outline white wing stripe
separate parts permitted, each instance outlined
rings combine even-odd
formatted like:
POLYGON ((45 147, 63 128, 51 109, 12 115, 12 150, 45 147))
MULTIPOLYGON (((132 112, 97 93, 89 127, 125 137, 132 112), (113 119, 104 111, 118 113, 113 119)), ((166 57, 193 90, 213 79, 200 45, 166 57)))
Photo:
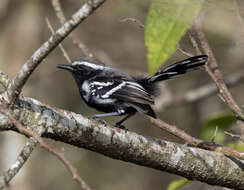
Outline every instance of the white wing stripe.
POLYGON ((133 82, 127 81, 126 83, 132 86, 135 86, 143 90, 145 90, 140 84, 133 82))
POLYGON ((105 98, 109 98, 109 96, 113 94, 115 92, 122 88, 122 87, 126 85, 126 82, 122 82, 122 83, 115 87, 110 90, 100 97, 105 98))
POLYGON ((113 82, 101 82, 95 81, 90 84, 91 86, 95 85, 102 86, 109 86, 113 84, 113 82))
POLYGON ((125 82, 129 85, 127 86, 130 87, 140 91, 144 93, 147 93, 145 89, 140 85, 136 83, 132 82, 125 82))
POLYGON ((115 102, 115 99, 110 98, 104 99, 97 97, 93 97, 95 101, 99 103, 100 104, 110 104, 115 102))
POLYGON ((138 86, 128 85, 128 87, 133 88, 140 91, 145 93, 145 90, 137 87, 138 86))

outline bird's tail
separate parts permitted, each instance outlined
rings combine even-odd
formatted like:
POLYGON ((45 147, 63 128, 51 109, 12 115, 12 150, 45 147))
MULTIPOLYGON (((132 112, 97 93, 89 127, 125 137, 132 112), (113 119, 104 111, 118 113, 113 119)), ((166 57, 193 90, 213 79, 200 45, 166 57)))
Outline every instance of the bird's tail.
POLYGON ((155 75, 149 78, 148 77, 148 82, 151 83, 153 83, 169 79, 171 79, 179 75, 181 75, 191 71, 199 69, 202 66, 208 63, 208 56, 206 55, 200 55, 198 56, 190 57, 190 58, 180 61, 168 66, 168 67, 162 69, 157 72, 156 73, 155 75))

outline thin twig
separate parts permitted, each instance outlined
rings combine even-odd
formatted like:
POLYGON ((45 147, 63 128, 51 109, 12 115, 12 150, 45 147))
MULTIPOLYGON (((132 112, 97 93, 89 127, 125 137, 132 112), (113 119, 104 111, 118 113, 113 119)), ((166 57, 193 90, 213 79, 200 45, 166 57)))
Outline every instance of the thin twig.
MULTIPOLYGON (((165 109, 172 108, 177 106, 181 106, 187 104, 197 102, 205 98, 207 98, 217 93, 218 91, 218 89, 214 83, 209 83, 211 84, 207 84, 195 89, 190 90, 184 94, 179 96, 176 96, 176 95, 169 99, 169 101, 164 102, 163 106, 161 106, 165 109)), ((244 81, 244 71, 238 71, 238 72, 230 74, 231 75, 227 76, 225 82, 229 89, 230 88, 231 88, 240 84, 244 81)))
POLYGON ((242 26, 242 29, 244 29, 244 22, 240 12, 241 11, 238 5, 238 2, 235 0, 233 2, 233 3, 235 7, 235 12, 239 21, 239 22, 242 26))
MULTIPOLYGON (((196 89, 188 91, 184 96, 183 96, 186 102, 190 103, 198 101, 202 99, 210 96, 218 92, 217 86, 212 83, 211 84, 207 84, 196 89)), ((232 87, 237 85, 243 82, 244 80, 244 71, 240 71, 240 72, 233 73, 226 77, 225 83, 228 87, 232 87)))
POLYGON ((215 131, 211 140, 212 143, 215 143, 215 139, 217 135, 218 130, 218 126, 217 125, 215 131))
MULTIPOLYGON (((93 56, 93 55, 89 50, 85 44, 81 42, 79 38, 74 34, 70 34, 69 36, 72 40, 73 44, 77 46, 82 51, 86 57, 88 57, 92 58, 93 56)), ((66 18, 64 14, 60 3, 59 0, 52 0, 52 4, 57 17, 62 25, 63 24, 66 22, 66 18)))
POLYGON ((191 136, 182 130, 179 129, 175 126, 169 124, 159 119, 157 119, 150 117, 151 122, 158 127, 164 130, 184 141, 188 144, 192 146, 196 146, 201 143, 203 143, 203 141, 194 137, 191 136))
POLYGON ((124 18, 119 20, 121 21, 119 22, 129 22, 127 21, 132 22, 133 22, 139 26, 139 27, 144 29, 145 27, 145 26, 142 22, 137 19, 133 18, 124 18))
POLYGON ((211 142, 204 142, 203 140, 193 137, 182 130, 178 129, 176 126, 172 125, 169 124, 159 119, 157 119, 150 117, 151 120, 153 124, 162 129, 179 138, 184 141, 187 145, 204 149, 212 151, 217 152, 230 156, 238 158, 242 160, 244 160, 244 152, 240 152, 229 148, 227 147, 221 146, 211 142))
POLYGON ((87 0, 87 2, 73 15, 71 19, 66 22, 62 27, 57 30, 56 30, 55 34, 50 37, 35 53, 31 56, 18 72, 8 87, 8 89, 4 96, 5 99, 10 103, 16 100, 16 99, 19 95, 21 92, 23 87, 28 79, 32 73, 36 68, 49 53, 70 33, 85 19, 96 10, 99 6, 103 4, 106 0, 87 0))
MULTIPOLYGON (((72 62, 67 52, 63 46, 61 42, 59 45, 60 50, 62 51, 63 55, 69 64, 70 63, 72 62)), ((52 35, 54 35, 54 33, 55 33, 53 28, 48 18, 46 18, 46 22, 48 27, 50 30, 52 35)))
POLYGON ((6 90, 8 86, 10 82, 10 81, 9 77, 1 71, 0 72, 0 84, 2 84, 2 85, 6 90))
POLYGON ((244 137, 240 135, 238 135, 225 131, 224 132, 225 134, 231 136, 229 137, 233 137, 237 138, 243 142, 244 142, 244 137))
MULTIPOLYGON (((9 184, 10 182, 20 170, 24 165, 25 163, 31 155, 34 149, 37 145, 38 143, 34 138, 30 137, 20 153, 17 158, 14 164, 12 164, 10 168, 7 171, 3 172, 2 178, 3 177, 6 184, 9 184)), ((5 187, 4 185, 0 185, 0 190, 4 189, 5 187)), ((0 176, 1 178, 1 174, 0 176)))
POLYGON ((62 24, 66 22, 66 19, 61 7, 61 5, 59 1, 60 0, 52 0, 52 5, 55 11, 56 15, 60 22, 62 24))
POLYGON ((7 183, 5 176, 5 174, 1 172, 0 175, 1 182, 0 180, 1 184, 0 182, 0 189, 3 190, 1 189, 10 190, 10 186, 9 183, 7 183))
POLYGON ((5 180, 4 178, 3 186, 5 189, 6 190, 10 190, 10 186, 5 180))
POLYGON ((193 37, 191 33, 188 33, 188 35, 191 41, 193 48, 196 50, 197 54, 202 54, 202 53, 199 47, 197 42, 194 37, 193 37))
POLYGON ((206 64, 205 67, 208 73, 215 83, 217 87, 219 90, 219 92, 223 98, 225 102, 232 111, 238 116, 243 119, 244 119, 244 113, 238 105, 233 98, 226 85, 223 79, 222 73, 220 71, 218 67, 218 65, 214 55, 202 30, 202 22, 203 16, 199 16, 201 17, 198 17, 193 25, 193 30, 194 30, 199 41, 202 47, 204 52, 209 56, 210 62, 207 66, 206 64))
POLYGON ((187 56, 190 57, 194 56, 194 55, 190 53, 185 51, 178 42, 177 47, 177 48, 182 54, 187 56))
POLYGON ((57 158, 62 162, 73 177, 73 179, 77 181, 84 190, 92 190, 86 183, 79 175, 76 170, 69 161, 64 155, 53 148, 49 145, 35 132, 27 129, 18 121, 15 118, 10 111, 6 109, 0 108, 0 111, 9 118, 19 131, 24 134, 30 137, 32 137, 37 141, 39 142, 42 147, 53 155, 57 158))

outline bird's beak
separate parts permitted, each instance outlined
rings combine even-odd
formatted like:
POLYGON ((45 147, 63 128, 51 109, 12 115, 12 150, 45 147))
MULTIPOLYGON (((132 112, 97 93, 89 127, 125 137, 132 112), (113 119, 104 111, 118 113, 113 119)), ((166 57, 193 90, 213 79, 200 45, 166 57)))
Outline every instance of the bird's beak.
POLYGON ((74 71, 74 67, 73 69, 72 65, 64 64, 60 64, 55 67, 66 70, 71 71, 71 72, 74 71))

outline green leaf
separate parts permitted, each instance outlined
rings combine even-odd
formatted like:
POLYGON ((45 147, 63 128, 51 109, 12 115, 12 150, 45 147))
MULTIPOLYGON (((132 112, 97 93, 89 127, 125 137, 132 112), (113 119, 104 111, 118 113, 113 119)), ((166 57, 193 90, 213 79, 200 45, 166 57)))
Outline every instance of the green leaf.
POLYGON ((176 190, 181 188, 187 184, 191 182, 193 182, 187 179, 178 179, 180 180, 175 180, 169 184, 169 187, 168 185, 167 190, 176 190))
MULTIPOLYGON (((216 125, 214 129, 213 127, 211 128, 203 128, 201 132, 201 139, 205 140, 206 141, 211 141, 214 135, 216 129, 216 125)), ((218 144, 223 144, 226 138, 226 135, 224 134, 224 130, 223 130, 219 128, 218 127, 218 131, 217 134, 214 139, 214 142, 218 144)))
POLYGON ((226 137, 226 136, 224 133, 225 129, 226 131, 228 127, 236 121, 236 117, 234 115, 228 114, 219 114, 212 116, 212 117, 205 121, 203 127, 201 131, 201 138, 206 141, 210 141, 213 136, 217 125, 218 129, 218 131, 216 136, 215 138, 215 142, 221 144, 223 143, 226 137))
POLYGON ((199 13, 203 0, 153 0, 147 17, 146 23, 145 38, 145 43, 148 49, 147 55, 149 66, 149 70, 151 74, 155 73, 162 63, 163 63, 175 52, 177 44, 181 38, 185 33, 192 23, 196 15, 199 13))
POLYGON ((226 146, 228 147, 239 151, 244 151, 244 144, 238 143, 230 143, 226 146))
POLYGON ((231 114, 221 113, 223 114, 217 114, 209 118, 209 119, 205 121, 204 126, 205 127, 213 127, 215 128, 217 126, 225 129, 227 128, 236 121, 236 116, 231 114))

